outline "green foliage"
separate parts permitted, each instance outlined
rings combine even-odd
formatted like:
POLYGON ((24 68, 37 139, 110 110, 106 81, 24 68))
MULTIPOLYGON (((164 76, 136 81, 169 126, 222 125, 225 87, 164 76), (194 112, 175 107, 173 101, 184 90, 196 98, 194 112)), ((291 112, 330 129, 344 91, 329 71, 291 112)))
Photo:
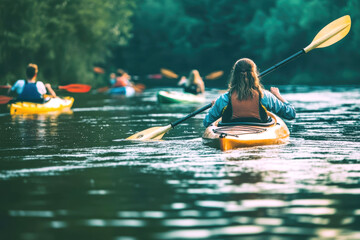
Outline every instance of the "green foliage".
POLYGON ((241 57, 248 57, 254 59, 260 69, 264 70, 307 46, 321 29, 335 19, 348 14, 352 17, 352 29, 347 37, 329 48, 314 51, 266 77, 263 81, 283 84, 294 83, 330 84, 359 83, 359 71, 358 64, 360 56, 358 45, 360 38, 359 20, 360 16, 360 2, 356 0, 341 1, 335 0, 283 0, 269 1, 265 0, 253 1, 219 0, 215 1, 209 0, 139 0, 139 8, 134 16, 134 37, 124 51, 127 52, 127 67, 133 71, 154 72, 163 67, 172 69, 178 73, 187 74, 190 69, 197 68, 202 75, 215 70, 221 69, 229 72, 234 62, 241 57))
POLYGON ((120 0, 78 0, 74 1, 64 0, 49 0, 45 1, 37 0, 2 0, 0 4, 0 63, 2 67, 0 71, 1 84, 7 82, 11 83, 20 78, 24 78, 24 71, 27 64, 31 62, 38 64, 39 68, 39 79, 48 82, 63 84, 76 82, 93 83, 96 79, 92 70, 94 63, 102 63, 110 53, 109 46, 126 45, 128 40, 131 36, 131 29, 132 25, 130 21, 135 5, 132 1, 120 0))
MULTIPOLYGON (((145 74, 158 72, 160 68, 169 68, 180 74, 187 75, 191 69, 198 68, 202 75, 218 70, 224 70, 226 77, 236 59, 244 57, 252 58, 262 71, 307 46, 321 29, 330 22, 348 13, 352 19, 352 27, 348 36, 333 46, 312 52, 276 71, 264 79, 264 83, 295 84, 342 84, 359 83, 360 73, 358 66, 360 55, 358 44, 360 40, 360 1, 356 0, 341 1, 337 0, 272 0, 245 1, 231 0, 109 0, 46 0, 1 0, 0 5, 0 84, 13 83, 16 79, 24 77, 25 66, 30 62, 38 63, 40 72, 39 79, 54 83, 63 84, 79 82, 100 85, 108 75, 96 76, 92 71, 93 66, 98 64, 106 69, 108 73, 118 68, 125 68, 132 74, 145 74)), ((226 82, 222 81, 221 86, 226 86, 226 82)))

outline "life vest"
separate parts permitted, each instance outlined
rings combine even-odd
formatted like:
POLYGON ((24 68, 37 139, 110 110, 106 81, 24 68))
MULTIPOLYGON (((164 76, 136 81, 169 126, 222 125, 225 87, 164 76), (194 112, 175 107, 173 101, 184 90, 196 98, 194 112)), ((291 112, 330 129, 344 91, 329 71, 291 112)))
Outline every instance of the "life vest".
POLYGON ((27 81, 25 81, 25 86, 24 84, 23 90, 18 96, 16 100, 17 101, 24 101, 40 103, 44 101, 43 97, 39 92, 36 85, 36 81, 35 83, 30 83, 27 81))
POLYGON ((231 96, 229 95, 230 100, 228 104, 223 111, 222 120, 224 122, 267 122, 268 116, 266 112, 266 108, 261 104, 261 99, 258 92, 254 92, 254 97, 247 99, 243 100, 239 100, 237 95, 238 94, 234 92, 231 96))
POLYGON ((128 79, 126 77, 120 76, 122 77, 117 77, 116 80, 115 84, 111 87, 124 87, 130 85, 127 83, 129 83, 128 79))

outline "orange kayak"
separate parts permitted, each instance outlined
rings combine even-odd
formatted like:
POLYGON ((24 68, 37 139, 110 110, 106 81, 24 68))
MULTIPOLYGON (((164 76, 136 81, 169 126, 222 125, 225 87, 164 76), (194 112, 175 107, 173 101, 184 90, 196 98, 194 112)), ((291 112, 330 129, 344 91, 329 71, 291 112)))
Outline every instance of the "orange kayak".
POLYGON ((223 151, 231 150, 237 148, 257 146, 278 144, 282 144, 287 142, 290 134, 288 129, 286 125, 282 119, 272 113, 268 112, 268 115, 272 118, 271 122, 263 124, 264 123, 258 123, 226 124, 222 125, 220 122, 221 118, 206 129, 203 135, 203 140, 205 144, 214 147, 219 148, 223 151))

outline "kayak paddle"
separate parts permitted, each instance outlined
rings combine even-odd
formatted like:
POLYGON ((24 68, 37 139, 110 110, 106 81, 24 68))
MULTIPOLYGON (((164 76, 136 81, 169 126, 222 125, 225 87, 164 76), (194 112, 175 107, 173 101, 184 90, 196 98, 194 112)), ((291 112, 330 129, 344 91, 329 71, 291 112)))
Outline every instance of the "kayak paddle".
MULTIPOLYGON (((138 83, 140 84, 134 84, 132 87, 134 88, 135 92, 139 93, 143 92, 146 87, 144 84, 138 83)), ((106 92, 112 88, 110 87, 103 87, 98 89, 97 88, 97 92, 102 93, 106 92)))
MULTIPOLYGON (((161 74, 168 78, 175 79, 179 78, 178 77, 178 75, 172 71, 168 69, 162 68, 160 70, 161 74)), ((215 71, 205 76, 205 79, 210 80, 214 80, 222 76, 224 72, 222 71, 215 71)))
POLYGON ((0 95, 0 104, 7 104, 11 99, 12 101, 12 97, 4 96, 5 95, 0 95))
POLYGON ((91 90, 91 86, 90 85, 82 84, 71 84, 63 86, 58 86, 58 89, 63 90, 65 90, 69 92, 76 93, 86 93, 90 91, 91 90))
POLYGON ((144 91, 146 87, 144 84, 139 84, 141 83, 133 85, 134 90, 138 93, 140 93, 144 91))
POLYGON ((214 80, 220 78, 223 74, 225 72, 221 71, 217 71, 213 72, 205 76, 205 79, 208 80, 214 80))
POLYGON ((104 74, 105 72, 105 70, 103 68, 99 67, 98 68, 97 66, 93 68, 93 71, 98 74, 104 74))
POLYGON ((326 26, 317 34, 313 40, 309 45, 298 52, 261 73, 259 77, 264 76, 273 71, 284 64, 304 54, 309 52, 314 49, 319 48, 323 48, 331 45, 339 41, 347 35, 350 30, 351 26, 351 19, 349 15, 346 15, 330 23, 326 26))
MULTIPOLYGON (((69 92, 76 93, 85 93, 90 91, 91 87, 90 85, 82 84, 67 84, 69 85, 61 86, 56 87, 61 90, 65 90, 69 92)), ((7 89, 12 87, 9 85, 0 85, 0 89, 7 89)))
POLYGON ((129 140, 148 140, 152 139, 156 140, 160 140, 165 133, 179 124, 196 115, 206 110, 212 106, 211 102, 210 104, 207 105, 187 115, 187 116, 180 119, 164 127, 153 127, 140 132, 133 135, 127 138, 129 140))
POLYGON ((161 74, 162 74, 166 77, 174 79, 177 79, 178 77, 178 75, 172 71, 168 69, 162 68, 160 70, 161 74))
MULTIPOLYGON (((307 53, 312 50, 316 48, 323 48, 331 45, 339 41, 347 35, 350 30, 351 24, 351 19, 349 15, 346 15, 330 23, 326 26, 318 33, 310 44, 306 47, 300 51, 275 65, 259 74, 259 77, 262 77, 273 71, 279 67, 301 55, 307 53)), ((212 106, 212 104, 209 104, 180 119, 179 120, 164 127, 153 127, 140 132, 133 135, 127 138, 129 140, 149 140, 151 139, 158 140, 162 138, 164 134, 177 125, 194 116, 206 110, 212 106)))

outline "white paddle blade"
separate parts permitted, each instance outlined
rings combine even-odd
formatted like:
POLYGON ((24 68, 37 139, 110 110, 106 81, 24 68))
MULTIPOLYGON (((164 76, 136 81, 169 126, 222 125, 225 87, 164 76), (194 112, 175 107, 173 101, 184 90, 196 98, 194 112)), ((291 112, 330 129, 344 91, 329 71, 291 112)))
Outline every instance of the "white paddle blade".
POLYGON ((346 15, 332 22, 323 28, 315 37, 310 45, 305 48, 304 47, 305 54, 306 53, 316 48, 323 48, 331 45, 339 41, 347 35, 350 30, 351 26, 351 19, 349 15, 346 15))
POLYGON ((166 132, 167 132, 173 127, 169 124, 168 126, 162 127, 155 127, 147 129, 143 131, 137 133, 125 139, 130 140, 152 140, 150 139, 156 140, 160 140, 166 132))

